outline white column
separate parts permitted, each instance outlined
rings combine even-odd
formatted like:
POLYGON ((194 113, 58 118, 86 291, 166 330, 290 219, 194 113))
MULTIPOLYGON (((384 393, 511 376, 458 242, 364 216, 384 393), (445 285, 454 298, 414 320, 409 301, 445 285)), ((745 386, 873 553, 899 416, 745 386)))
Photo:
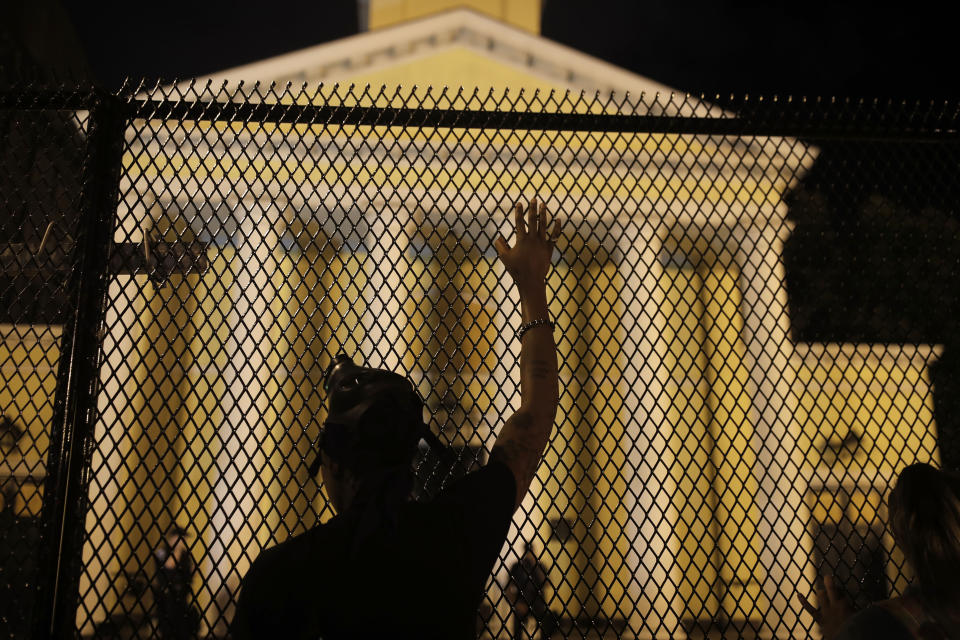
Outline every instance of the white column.
POLYGON ((399 197, 385 198, 371 195, 367 205, 359 202, 357 206, 365 208, 364 217, 368 231, 366 239, 369 255, 365 268, 368 279, 365 294, 366 307, 363 316, 363 336, 357 336, 364 354, 370 356, 369 365, 397 371, 402 370, 404 351, 403 328, 407 321, 403 307, 409 292, 404 288, 403 281, 409 257, 406 256, 410 210, 399 197))
POLYGON ((222 374, 226 392, 222 401, 223 420, 218 426, 213 444, 215 460, 211 473, 212 490, 208 553, 202 571, 204 582, 215 600, 207 611, 207 622, 213 634, 223 635, 232 616, 241 578, 249 567, 248 556, 265 533, 266 517, 272 506, 265 500, 272 485, 271 478, 264 475, 264 467, 269 460, 273 442, 268 440, 269 427, 262 418, 271 403, 265 389, 272 375, 268 361, 273 348, 268 338, 269 326, 274 321, 269 312, 271 300, 277 295, 270 278, 278 267, 274 253, 279 244, 277 228, 279 216, 272 206, 247 202, 241 207, 253 210, 234 212, 240 221, 236 254, 231 266, 236 274, 230 292, 232 307, 227 319, 230 335, 223 344, 228 360, 222 374))
MULTIPOLYGON (((783 246, 791 230, 785 218, 786 206, 780 203, 762 226, 751 227, 739 243, 744 324, 743 337, 747 350, 746 362, 750 373, 753 394, 751 421, 755 428, 751 446, 758 458, 754 473, 759 489, 755 500, 761 516, 757 531, 762 547, 760 563, 765 573, 759 577, 762 592, 768 600, 769 613, 766 620, 774 637, 790 637, 789 631, 797 624, 795 592, 809 593, 814 575, 808 556, 813 544, 805 527, 807 520, 803 496, 809 478, 804 477, 804 457, 797 440, 799 429, 794 420, 794 404, 790 398, 796 377, 791 362, 794 347, 791 341, 784 267, 782 259, 783 246)), ((799 623, 805 625, 809 622, 802 618, 799 623)))
MULTIPOLYGON (((100 387, 97 399, 99 416, 94 437, 98 446, 94 447, 91 462, 92 476, 89 488, 89 506, 85 527, 87 539, 82 552, 80 587, 84 603, 77 609, 77 622, 80 633, 91 633, 93 625, 115 612, 114 588, 122 588, 122 574, 132 555, 142 554, 146 542, 142 533, 130 531, 136 526, 136 518, 131 515, 128 497, 136 471, 141 462, 137 455, 137 440, 143 436, 144 425, 150 420, 149 412, 143 410, 143 399, 139 394, 145 376, 143 348, 147 326, 153 320, 148 308, 153 289, 145 276, 118 275, 109 279, 102 348, 107 360, 100 368, 100 387)), ((150 211, 153 195, 143 180, 124 176, 121 188, 144 194, 136 206, 122 205, 117 213, 113 242, 142 242, 144 234, 153 228, 154 223, 150 211)), ((128 130, 126 136, 129 145, 132 133, 128 130)))
POLYGON ((682 577, 674 562, 674 551, 669 544, 673 536, 671 495, 676 488, 669 474, 674 454, 669 448, 670 427, 667 418, 669 399, 664 394, 665 376, 670 375, 662 369, 662 355, 668 347, 661 344, 662 322, 659 276, 661 270, 658 257, 662 242, 657 232, 660 216, 650 211, 640 211, 629 224, 639 226, 639 236, 635 241, 627 234, 620 234, 618 241, 620 272, 624 280, 621 296, 624 312, 621 322, 623 346, 622 379, 618 381, 619 392, 624 399, 623 414, 626 440, 622 444, 627 459, 622 471, 633 502, 627 507, 631 516, 624 530, 635 542, 627 561, 632 578, 626 591, 635 605, 628 619, 630 629, 656 630, 656 638, 684 637, 677 612, 683 607, 678 601, 676 585, 682 577))
POLYGON ((141 359, 138 349, 143 338, 144 298, 140 291, 145 279, 122 275, 110 280, 108 298, 119 303, 106 306, 105 325, 110 331, 104 335, 103 349, 109 360, 100 369, 101 383, 98 399, 99 418, 94 438, 103 445, 94 448, 91 465, 94 472, 90 485, 89 506, 86 527, 89 542, 84 545, 80 591, 85 594, 84 603, 78 610, 78 618, 86 611, 91 612, 90 619, 78 621, 82 633, 92 632, 91 623, 107 618, 114 602, 105 603, 111 593, 111 587, 123 581, 119 576, 128 558, 119 556, 118 547, 129 526, 124 520, 128 508, 124 488, 131 479, 130 469, 136 469, 140 461, 128 454, 136 449, 130 435, 140 433, 132 400, 142 382, 141 359), (91 584, 90 576, 96 576, 91 584))

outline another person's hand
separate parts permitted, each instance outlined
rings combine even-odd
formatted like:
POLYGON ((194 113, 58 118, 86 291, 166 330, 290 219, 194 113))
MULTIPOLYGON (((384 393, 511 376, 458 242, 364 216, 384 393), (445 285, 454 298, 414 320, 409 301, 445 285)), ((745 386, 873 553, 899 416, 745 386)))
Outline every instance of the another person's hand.
POLYGON ((546 205, 535 198, 530 200, 525 221, 523 206, 518 202, 514 209, 516 241, 513 247, 509 246, 505 238, 501 235, 496 239, 495 246, 500 259, 518 286, 522 288, 533 285, 543 286, 549 267, 555 243, 560 233, 560 222, 555 220, 552 229, 548 229, 546 205))
POLYGON ((824 586, 816 589, 816 597, 819 609, 813 606, 802 594, 797 594, 803 608, 811 614, 819 625, 824 639, 831 640, 836 637, 844 624, 853 612, 844 596, 839 591, 833 577, 828 575, 824 579, 824 586))

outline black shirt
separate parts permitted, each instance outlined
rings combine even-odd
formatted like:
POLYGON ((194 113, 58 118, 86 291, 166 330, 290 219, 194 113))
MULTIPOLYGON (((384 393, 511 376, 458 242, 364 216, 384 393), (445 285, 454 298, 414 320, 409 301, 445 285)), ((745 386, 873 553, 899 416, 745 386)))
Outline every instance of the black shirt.
POLYGON ((338 640, 342 638, 475 638, 476 613, 494 562, 504 542, 513 512, 516 488, 512 473, 504 463, 494 460, 485 467, 452 483, 432 502, 403 504, 393 535, 382 529, 356 544, 359 515, 350 509, 324 524, 262 552, 243 579, 232 630, 235 639, 269 638, 338 640))

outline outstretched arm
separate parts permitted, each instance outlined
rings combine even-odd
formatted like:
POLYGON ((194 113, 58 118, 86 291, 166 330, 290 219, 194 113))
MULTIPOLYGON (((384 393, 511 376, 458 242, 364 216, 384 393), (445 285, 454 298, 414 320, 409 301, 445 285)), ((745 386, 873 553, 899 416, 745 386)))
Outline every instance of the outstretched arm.
MULTIPOLYGON (((559 388, 556 346, 551 325, 541 324, 527 330, 522 337, 520 361, 521 407, 506 422, 495 443, 491 455, 507 464, 516 479, 517 491, 515 509, 519 506, 529 487, 551 435, 559 402, 559 388)), ((514 209, 516 242, 512 248, 501 235, 494 244, 498 254, 517 287, 521 304, 522 324, 549 319, 545 280, 560 227, 557 221, 549 230, 545 205, 534 198, 529 204, 525 222, 523 207, 519 202, 514 209)))

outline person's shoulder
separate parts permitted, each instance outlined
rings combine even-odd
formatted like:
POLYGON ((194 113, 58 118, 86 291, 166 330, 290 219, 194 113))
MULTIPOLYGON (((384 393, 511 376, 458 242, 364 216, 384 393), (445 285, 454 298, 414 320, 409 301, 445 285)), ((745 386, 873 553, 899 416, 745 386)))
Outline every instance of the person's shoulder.
POLYGON ((503 462, 493 457, 485 466, 469 473, 448 485, 437 497, 438 502, 481 501, 507 502, 512 508, 515 497, 516 489, 516 481, 510 468, 503 462))
POLYGON ((857 612, 846 622, 836 640, 877 640, 881 639, 890 640, 911 640, 912 636, 908 628, 895 613, 890 610, 889 600, 872 604, 857 612))

